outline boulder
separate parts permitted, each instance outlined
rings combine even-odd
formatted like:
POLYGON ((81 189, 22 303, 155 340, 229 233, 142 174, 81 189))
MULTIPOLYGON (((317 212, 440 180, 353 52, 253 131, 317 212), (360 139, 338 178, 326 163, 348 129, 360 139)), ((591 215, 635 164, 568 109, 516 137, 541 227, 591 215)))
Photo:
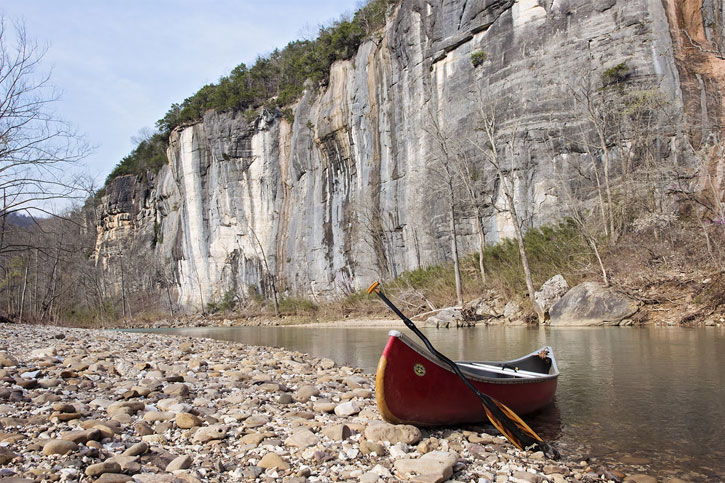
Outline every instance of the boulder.
POLYGON ((551 326, 592 326, 617 325, 624 319, 634 314, 639 309, 639 304, 634 300, 609 288, 604 287, 595 282, 585 282, 568 291, 550 310, 551 326))
POLYGON ((539 291, 535 292, 535 300, 544 313, 548 314, 553 306, 555 304, 568 292, 570 288, 567 282, 562 275, 558 274, 551 278, 542 285, 539 291))
POLYGON ((425 327, 447 328, 453 328, 466 327, 471 325, 471 323, 465 321, 462 312, 455 308, 446 308, 429 317, 424 324, 425 327))

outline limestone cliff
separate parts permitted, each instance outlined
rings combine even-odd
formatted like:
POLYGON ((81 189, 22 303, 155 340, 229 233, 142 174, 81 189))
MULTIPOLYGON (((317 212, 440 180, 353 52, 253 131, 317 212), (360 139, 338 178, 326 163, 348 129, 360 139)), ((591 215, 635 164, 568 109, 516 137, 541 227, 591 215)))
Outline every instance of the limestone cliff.
MULTIPOLYGON (((551 144, 552 132, 560 139, 579 137, 584 123, 576 111, 571 94, 572 85, 626 62, 632 85, 660 89, 680 113, 692 95, 692 89, 683 91, 681 50, 673 47, 672 0, 406 0, 389 15, 385 30, 362 45, 353 60, 335 63, 326 86, 310 86, 294 107, 292 123, 276 112, 263 110, 252 122, 244 114, 208 112, 201 123, 175 130, 170 138, 169 163, 151 180, 121 177, 108 186, 97 241, 97 262, 110 270, 120 253, 131 253, 177 286, 179 303, 196 309, 232 290, 243 297, 253 289, 268 293, 274 280, 280 292, 305 294, 319 300, 366 287, 373 280, 448 260, 450 243, 446 229, 446 210, 437 195, 434 165, 441 161, 440 137, 456 141, 462 154, 474 158, 484 176, 494 177, 474 147, 482 104, 495 103, 502 131, 517 129, 527 152, 525 163, 515 167, 516 200, 529 227, 556 219, 560 212, 554 188, 556 161, 577 151, 565 143, 551 144), (473 66, 472 53, 481 53, 479 65, 473 66)), ((485 229, 489 243, 511 234, 511 220, 488 205, 485 229)), ((460 224, 462 251, 470 251, 476 242, 474 226, 464 213, 460 224)), ((700 120, 720 119, 721 101, 714 101, 700 120)), ((492 204, 502 195, 494 181, 487 186, 492 204)))

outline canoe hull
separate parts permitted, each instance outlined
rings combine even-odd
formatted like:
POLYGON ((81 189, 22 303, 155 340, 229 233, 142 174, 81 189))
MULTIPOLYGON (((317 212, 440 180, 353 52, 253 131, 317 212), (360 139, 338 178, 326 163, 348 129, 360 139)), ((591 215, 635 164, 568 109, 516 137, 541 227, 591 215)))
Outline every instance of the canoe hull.
MULTIPOLYGON (((487 419, 482 404, 475 394, 446 366, 441 365, 434 356, 397 331, 391 331, 390 337, 379 362, 376 375, 376 399, 383 418, 389 422, 411 424, 418 426, 440 426, 482 422, 487 419)), ((556 391, 558 371, 550 348, 544 348, 525 357, 505 363, 487 363, 500 365, 507 364, 519 366, 528 370, 529 377, 511 377, 498 374, 469 370, 463 371, 478 390, 501 402, 520 415, 527 414, 539 410, 552 402, 556 391), (537 359, 544 360, 543 351, 547 351, 546 356, 547 373, 543 373, 546 368, 537 366, 537 359)), ((472 367, 476 363, 459 363, 472 367)))

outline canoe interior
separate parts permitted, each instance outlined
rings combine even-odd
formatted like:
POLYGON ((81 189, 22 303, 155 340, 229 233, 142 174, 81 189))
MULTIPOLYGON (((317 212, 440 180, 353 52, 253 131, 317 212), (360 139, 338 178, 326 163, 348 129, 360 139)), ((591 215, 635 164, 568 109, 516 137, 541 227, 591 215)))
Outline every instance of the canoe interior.
MULTIPOLYGON (((379 363, 376 378, 376 397, 381 414, 390 422, 413 424, 421 426, 441 426, 485 421, 486 417, 481 403, 475 395, 453 372, 426 349, 398 331, 391 331, 388 342, 379 363)), ((485 362, 462 361, 457 363, 463 372, 480 391, 498 400, 519 414, 527 414, 538 410, 552 402, 559 373, 551 348, 546 346, 523 357, 509 361, 485 362)))

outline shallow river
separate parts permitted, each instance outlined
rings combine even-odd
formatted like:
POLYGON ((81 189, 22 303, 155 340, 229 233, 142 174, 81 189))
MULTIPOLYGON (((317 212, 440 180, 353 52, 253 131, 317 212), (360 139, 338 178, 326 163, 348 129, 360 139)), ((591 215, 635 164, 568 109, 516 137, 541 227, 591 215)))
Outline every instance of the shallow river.
MULTIPOLYGON (((688 329, 676 328, 576 328, 566 329, 473 328, 469 329, 424 329, 434 346, 453 360, 505 360, 523 355, 545 345, 552 346, 561 372, 555 404, 539 414, 525 419, 545 439, 553 441, 564 455, 578 458, 593 457, 595 462, 644 463, 643 472, 662 476, 675 475, 695 480, 725 480, 725 328, 688 329)), ((363 368, 373 375, 389 329, 268 327, 234 328, 164 329, 159 332, 237 341, 249 344, 275 346, 331 358, 340 364, 363 368)))

